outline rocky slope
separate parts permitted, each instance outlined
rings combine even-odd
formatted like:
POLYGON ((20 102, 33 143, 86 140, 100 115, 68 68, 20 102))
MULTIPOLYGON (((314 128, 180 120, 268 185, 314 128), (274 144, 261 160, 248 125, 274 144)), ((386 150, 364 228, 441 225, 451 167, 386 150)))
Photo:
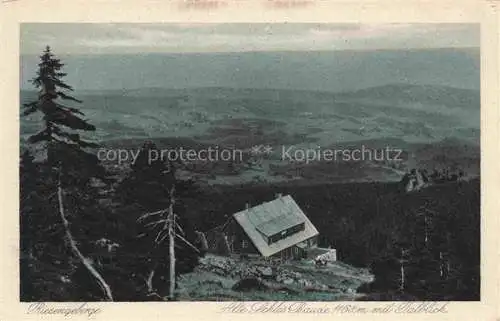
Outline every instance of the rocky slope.
POLYGON ((324 267, 316 267, 312 261, 304 261, 279 264, 259 259, 244 260, 234 257, 225 257, 208 254, 202 260, 194 272, 181 276, 178 287, 179 296, 180 300, 202 300, 215 301, 248 300, 322 300, 326 301, 337 300, 354 300, 363 295, 356 293, 356 289, 361 285, 372 281, 374 277, 365 269, 355 268, 341 262, 333 262, 324 267))

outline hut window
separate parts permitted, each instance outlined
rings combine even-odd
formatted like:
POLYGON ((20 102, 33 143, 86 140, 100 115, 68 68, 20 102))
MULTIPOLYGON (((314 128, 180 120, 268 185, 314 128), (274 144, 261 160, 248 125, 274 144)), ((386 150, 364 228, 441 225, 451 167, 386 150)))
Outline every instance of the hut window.
POLYGON ((244 249, 248 248, 248 244, 247 240, 242 240, 242 241, 241 245, 243 249, 244 249))

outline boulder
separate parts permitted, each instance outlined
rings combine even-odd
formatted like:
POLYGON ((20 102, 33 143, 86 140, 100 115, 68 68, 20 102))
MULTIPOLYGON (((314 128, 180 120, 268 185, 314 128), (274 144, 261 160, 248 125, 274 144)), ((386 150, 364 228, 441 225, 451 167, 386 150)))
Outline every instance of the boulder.
POLYGON ((281 273, 276 276, 276 281, 278 282, 282 282, 286 279, 290 279, 291 278, 290 276, 283 273, 281 273))
POLYGON ((330 288, 326 285, 325 284, 321 284, 319 287, 322 291, 328 291, 329 289, 330 288))
POLYGON ((271 267, 259 267, 258 266, 257 271, 260 275, 264 277, 269 278, 273 276, 273 271, 271 267))

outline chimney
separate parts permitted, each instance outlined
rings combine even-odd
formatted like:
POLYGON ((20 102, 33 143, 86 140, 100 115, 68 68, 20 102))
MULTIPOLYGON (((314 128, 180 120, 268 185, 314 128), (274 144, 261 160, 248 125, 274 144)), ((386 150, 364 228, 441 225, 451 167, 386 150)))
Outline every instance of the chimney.
POLYGON ((249 210, 250 206, 251 205, 247 202, 245 205, 246 210, 249 210))
POLYGON ((282 193, 278 193, 276 194, 275 195, 276 200, 277 199, 281 199, 282 195, 282 193))

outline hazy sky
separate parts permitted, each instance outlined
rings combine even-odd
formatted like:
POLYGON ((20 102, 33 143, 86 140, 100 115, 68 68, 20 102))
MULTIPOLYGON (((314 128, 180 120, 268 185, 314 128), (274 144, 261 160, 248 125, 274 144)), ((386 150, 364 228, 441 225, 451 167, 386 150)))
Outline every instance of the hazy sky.
POLYGON ((72 24, 37 23, 37 24, 21 24, 21 54, 39 54, 46 45, 50 45, 57 54, 98 54, 164 52, 221 52, 268 51, 349 50, 396 49, 413 48, 434 48, 479 47, 479 25, 475 24, 304 24, 289 23, 269 24, 112 24, 89 23, 72 24))

